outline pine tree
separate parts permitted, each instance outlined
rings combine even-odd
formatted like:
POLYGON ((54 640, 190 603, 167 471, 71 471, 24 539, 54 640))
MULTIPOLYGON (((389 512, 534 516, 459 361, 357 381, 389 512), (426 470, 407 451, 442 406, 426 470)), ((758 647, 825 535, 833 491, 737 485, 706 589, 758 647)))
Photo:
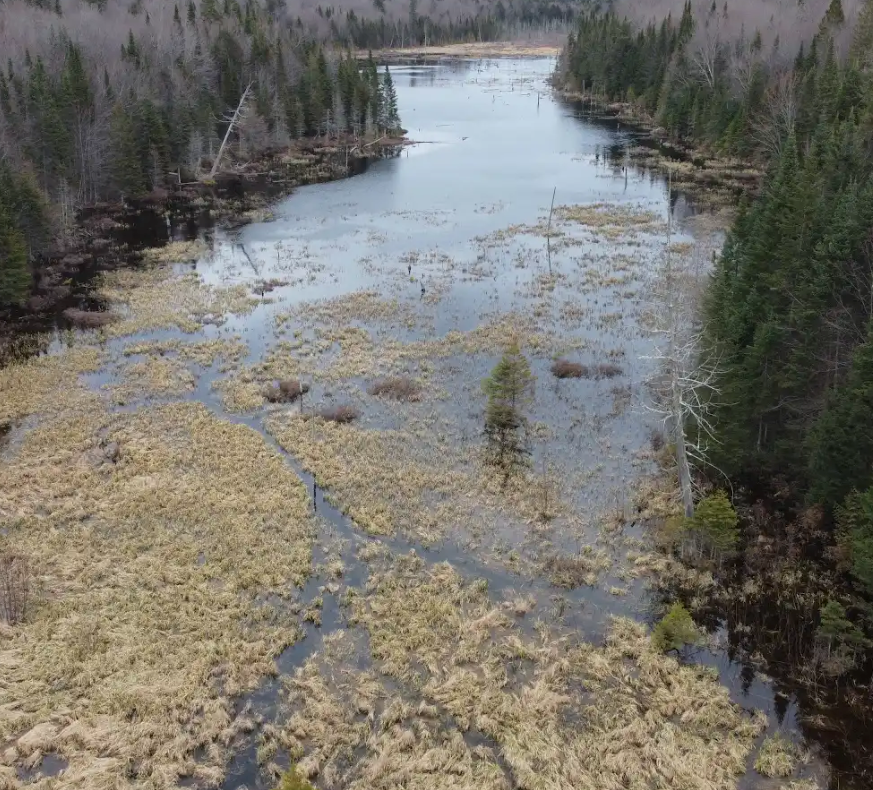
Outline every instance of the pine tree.
POLYGON ((837 518, 843 541, 848 551, 852 574, 866 595, 873 597, 873 486, 863 492, 854 491, 847 496, 844 505, 838 509, 837 518))

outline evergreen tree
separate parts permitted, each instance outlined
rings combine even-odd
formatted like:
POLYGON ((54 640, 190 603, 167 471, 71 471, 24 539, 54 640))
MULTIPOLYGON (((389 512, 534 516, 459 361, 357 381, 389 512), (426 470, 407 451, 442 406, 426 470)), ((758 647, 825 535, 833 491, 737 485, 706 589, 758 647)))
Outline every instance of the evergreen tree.
POLYGON ((111 167, 113 183, 116 191, 125 196, 134 196, 143 192, 145 180, 142 169, 141 153, 138 148, 136 130, 131 115, 125 107, 119 103, 113 108, 110 125, 111 167))
POLYGON ((486 452, 488 461, 504 470, 504 486, 512 474, 525 465, 529 451, 524 409, 533 401, 534 379, 527 360, 521 352, 517 342, 513 341, 491 374, 483 383, 483 390, 487 398, 485 421, 486 452))
POLYGON ((382 89, 383 87, 384 125, 385 129, 391 132, 399 131, 400 125, 397 96, 391 75, 387 65, 386 64, 384 72, 382 89))
POLYGON ((14 226, 1 198, 0 201, 0 305, 22 301, 28 294, 31 284, 31 276, 29 268, 27 251, 23 236, 14 226))

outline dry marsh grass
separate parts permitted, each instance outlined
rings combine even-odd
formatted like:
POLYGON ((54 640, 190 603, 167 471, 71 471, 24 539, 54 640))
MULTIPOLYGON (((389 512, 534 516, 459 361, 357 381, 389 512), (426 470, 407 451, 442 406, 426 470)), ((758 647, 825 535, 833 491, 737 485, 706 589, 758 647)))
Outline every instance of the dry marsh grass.
POLYGON ((791 775, 798 763, 797 750, 794 744, 778 732, 765 738, 757 754, 754 767, 757 772, 767 777, 787 777, 791 775))
POLYGON ((141 397, 180 395, 193 390, 197 380, 180 358, 159 357, 149 357, 143 361, 127 365, 122 369, 123 383, 110 389, 113 402, 117 404, 124 404, 141 397))
POLYGON ((80 381, 80 374, 98 371, 105 358, 98 348, 87 346, 77 346, 57 355, 33 357, 23 362, 14 362, 0 369, 0 422, 22 418, 33 414, 89 408, 97 398, 80 381))
POLYGON ((173 327, 185 332, 193 332, 201 328, 205 322, 222 323, 225 313, 244 314, 251 312, 259 303, 244 285, 221 287, 204 284, 196 273, 176 274, 167 266, 154 266, 143 269, 108 272, 101 275, 98 293, 120 315, 121 319, 103 328, 103 332, 110 337, 120 337, 145 331, 173 327))
POLYGON ((295 621, 274 608, 257 603, 256 595, 269 591, 284 596, 310 572, 312 536, 305 490, 281 458, 254 430, 217 419, 199 404, 176 404, 113 416, 98 408, 49 421, 26 434, 15 458, 5 465, 0 501, 9 546, 31 557, 43 591, 27 622, 11 633, 0 631, 0 740, 10 744, 0 762, 6 769, 38 760, 38 754, 57 753, 70 763, 63 776, 63 787, 101 790, 128 784, 170 789, 185 775, 209 784, 221 780, 229 746, 238 732, 254 725, 245 711, 235 715, 232 697, 274 671, 273 657, 299 636, 295 621), (108 440, 121 448, 115 463, 108 463, 99 445, 108 440))
POLYGON ((762 716, 747 717, 708 672, 684 665, 653 650, 645 627, 626 619, 614 619, 604 647, 580 643, 540 626, 536 635, 525 636, 503 607, 492 604, 482 583, 468 583, 447 563, 426 570, 416 557, 400 557, 392 567, 373 573, 365 594, 352 598, 353 617, 368 631, 375 671, 361 671, 345 651, 324 650, 288 679, 290 715, 277 737, 307 774, 325 788, 417 787, 423 790, 534 787, 546 790, 671 787, 693 790, 734 790, 754 741, 762 727, 762 716))
MULTIPOLYGON (((267 419, 267 428, 283 447, 294 453, 306 469, 317 474, 320 484, 329 489, 331 499, 365 531, 378 535, 404 534, 430 545, 448 535, 472 535, 492 541, 501 530, 513 530, 523 534, 541 523, 542 503, 541 490, 528 474, 515 475, 504 488, 502 475, 482 463, 478 446, 464 446, 457 437, 432 418, 408 420, 403 430, 378 430, 311 419, 297 414, 276 414, 267 419)), ((550 492, 550 512, 561 529, 576 535, 583 523, 570 511, 562 491, 557 487, 550 492)))

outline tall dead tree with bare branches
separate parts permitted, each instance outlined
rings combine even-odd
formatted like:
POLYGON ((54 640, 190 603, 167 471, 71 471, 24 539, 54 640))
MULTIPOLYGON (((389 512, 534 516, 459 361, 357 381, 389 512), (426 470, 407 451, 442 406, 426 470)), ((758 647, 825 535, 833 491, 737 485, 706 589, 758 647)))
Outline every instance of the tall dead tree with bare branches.
POLYGON ((649 290, 650 299, 645 315, 646 323, 653 342, 653 351, 644 358, 657 361, 659 369, 651 384, 655 399, 650 408, 661 417, 668 429, 674 446, 682 502, 685 515, 690 518, 694 513, 694 483, 693 466, 707 463, 707 448, 713 438, 713 427, 710 421, 710 410, 719 394, 716 385, 717 366, 714 359, 700 360, 701 328, 698 313, 710 251, 702 246, 695 247, 691 254, 682 254, 672 249, 669 230, 662 261, 649 290))

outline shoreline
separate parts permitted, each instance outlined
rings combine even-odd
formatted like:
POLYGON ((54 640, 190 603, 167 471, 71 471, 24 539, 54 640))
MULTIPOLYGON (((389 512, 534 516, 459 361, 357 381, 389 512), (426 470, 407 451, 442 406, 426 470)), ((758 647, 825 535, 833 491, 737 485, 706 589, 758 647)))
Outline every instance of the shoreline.
POLYGON ((628 159, 638 166, 653 168, 671 176, 673 187, 688 193, 702 207, 717 210, 736 206, 738 198, 743 194, 756 195, 765 172, 755 164, 719 153, 710 148, 670 137, 664 129, 656 124, 655 119, 647 113, 640 112, 631 102, 608 102, 590 93, 568 90, 554 83, 553 88, 562 99, 587 105, 596 112, 622 122, 649 136, 656 146, 650 147, 637 145, 628 152, 628 159))
MULTIPOLYGON (((358 174, 373 160, 398 156, 404 147, 415 143, 404 135, 396 137, 384 137, 369 141, 342 136, 325 140, 298 141, 285 148, 264 151, 250 160, 235 163, 211 179, 166 184, 146 194, 118 202, 98 202, 80 209, 70 240, 63 246, 55 246, 33 262, 33 285, 24 304, 0 306, 0 328, 9 336, 47 330, 47 323, 76 326, 75 321, 60 320, 65 311, 77 310, 91 301, 87 285, 96 273, 136 265, 143 249, 159 246, 174 241, 170 223, 182 225, 191 221, 234 229, 269 216, 269 206, 293 193, 300 186, 341 180, 358 174)), ((0 365, 5 358, 4 349, 0 346, 0 365)))
MULTIPOLYGON (((449 59, 510 58, 525 58, 556 57, 560 54, 562 47, 555 44, 525 44, 513 42, 471 42, 453 44, 410 47, 389 48, 373 51, 373 56, 381 62, 394 63, 412 59, 432 60, 449 59)), ((367 58, 369 53, 365 51, 359 51, 356 57, 367 58)))

